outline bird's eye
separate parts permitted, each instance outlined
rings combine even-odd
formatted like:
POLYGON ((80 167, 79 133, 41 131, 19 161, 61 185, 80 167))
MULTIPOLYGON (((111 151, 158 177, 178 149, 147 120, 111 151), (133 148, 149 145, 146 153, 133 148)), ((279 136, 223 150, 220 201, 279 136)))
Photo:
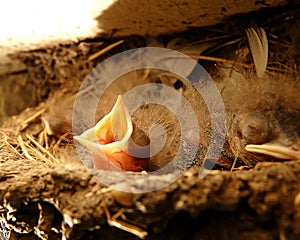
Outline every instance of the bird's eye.
POLYGON ((173 85, 176 90, 178 90, 182 88, 183 86, 183 82, 181 80, 177 80, 173 85))
POLYGON ((158 78, 156 78, 155 81, 155 83, 160 84, 162 84, 162 81, 158 78))
POLYGON ((243 117, 239 122, 239 124, 238 137, 243 140, 248 144, 250 143, 255 144, 261 144, 267 142, 271 137, 271 133, 272 129, 270 125, 270 119, 269 119, 262 113, 250 113, 243 117))

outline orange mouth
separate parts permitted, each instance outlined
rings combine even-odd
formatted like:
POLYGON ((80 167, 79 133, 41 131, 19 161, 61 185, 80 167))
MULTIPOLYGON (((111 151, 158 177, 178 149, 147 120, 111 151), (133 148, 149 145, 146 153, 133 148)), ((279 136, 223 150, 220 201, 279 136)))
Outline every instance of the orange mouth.
POLYGON ((133 125, 130 114, 129 114, 121 96, 119 96, 111 112, 105 116, 92 128, 87 130, 79 136, 73 138, 86 147, 93 153, 94 159, 94 164, 96 169, 111 170, 121 170, 138 172, 139 171, 145 170, 149 159, 149 154, 145 154, 145 158, 135 157, 138 155, 136 149, 132 148, 131 143, 131 136, 133 132, 133 125))

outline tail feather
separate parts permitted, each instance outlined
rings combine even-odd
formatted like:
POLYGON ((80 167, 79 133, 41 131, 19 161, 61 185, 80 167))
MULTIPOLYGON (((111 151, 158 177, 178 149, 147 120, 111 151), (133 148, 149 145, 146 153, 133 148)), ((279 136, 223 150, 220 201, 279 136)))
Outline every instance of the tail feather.
POLYGON ((246 28, 246 33, 248 40, 252 57, 254 62, 255 67, 257 76, 261 78, 264 74, 265 73, 268 59, 268 41, 266 33, 264 29, 262 28, 248 28, 247 30, 246 28))

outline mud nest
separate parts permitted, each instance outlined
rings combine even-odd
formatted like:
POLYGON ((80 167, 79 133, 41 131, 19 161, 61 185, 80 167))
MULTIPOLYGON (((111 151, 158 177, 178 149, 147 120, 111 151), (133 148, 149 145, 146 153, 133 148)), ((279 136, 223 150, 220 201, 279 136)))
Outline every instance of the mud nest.
MULTIPOLYGON (((209 29, 194 29, 189 32, 179 33, 173 36, 160 36, 155 39, 135 36, 124 39, 116 39, 104 37, 60 44, 49 48, 15 54, 14 58, 20 59, 29 67, 24 71, 11 74, 15 77, 25 78, 32 88, 26 90, 34 95, 29 105, 21 105, 27 108, 17 115, 8 117, 0 130, 0 211, 1 215, 0 238, 21 239, 181 239, 300 239, 300 161, 282 162, 265 162, 257 164, 254 168, 240 168, 233 171, 226 171, 231 168, 223 165, 217 170, 213 170, 204 178, 199 177, 200 168, 196 166, 189 169, 176 181, 159 190, 137 194, 117 191, 113 189, 132 189, 143 192, 144 184, 155 186, 170 180, 170 175, 145 176, 143 184, 131 185, 138 175, 131 173, 109 172, 100 170, 93 174, 84 167, 76 152, 70 132, 59 135, 50 134, 42 120, 60 99, 65 99, 76 94, 83 78, 99 63, 111 55, 134 47, 153 46, 193 49, 194 43, 205 39, 214 41, 220 33, 228 35, 229 23, 219 25, 209 29), (107 187, 99 182, 95 176, 107 177, 114 188, 107 187)), ((298 33, 294 23, 298 11, 282 12, 276 10, 276 17, 268 18, 265 28, 271 33, 271 57, 274 61, 269 70, 297 74, 295 68, 281 66, 291 66, 290 59, 300 58, 294 47, 299 41, 298 33), (274 51, 279 45, 288 47, 283 50, 274 51)), ((247 21, 238 15, 237 19, 232 19, 236 27, 236 34, 231 34, 229 38, 236 39, 246 24, 236 24, 247 21)), ((208 62, 228 61, 224 58, 211 57, 203 56, 204 65, 208 62)), ((11 114, 19 111, 21 99, 17 99, 11 114)), ((61 100, 62 105, 69 104, 61 100)), ((5 79, 11 76, 1 76, 5 79)), ((144 175, 139 175, 139 181, 144 175)), ((225 45, 232 44, 233 40, 225 45)))

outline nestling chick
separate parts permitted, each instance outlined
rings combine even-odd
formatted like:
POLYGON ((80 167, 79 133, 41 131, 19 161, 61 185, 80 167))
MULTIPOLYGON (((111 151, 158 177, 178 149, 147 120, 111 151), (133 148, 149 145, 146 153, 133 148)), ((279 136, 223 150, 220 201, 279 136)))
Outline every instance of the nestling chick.
POLYGON ((78 141, 89 149, 93 154, 95 169, 117 170, 134 171, 140 171, 145 170, 149 159, 149 139, 139 131, 133 123, 120 94, 111 112, 99 121, 96 126, 86 131, 79 136, 74 136, 74 139, 78 141), (138 140, 138 146, 134 141, 138 140))
MULTIPOLYGON (((163 105, 153 103, 149 100, 151 96, 155 98, 169 103, 179 110, 185 121, 191 121, 188 114, 183 112, 187 110, 181 104, 180 100, 173 99, 168 94, 161 91, 163 81, 165 85, 172 86, 176 85, 177 89, 174 89, 175 93, 181 89, 178 83, 182 83, 180 79, 173 74, 158 70, 152 70, 150 75, 146 80, 142 77, 145 73, 144 70, 126 74, 115 81, 102 96, 97 108, 99 115, 106 113, 107 106, 111 105, 113 99, 111 96, 115 94, 124 94, 129 90, 135 86, 142 86, 146 83, 152 83, 151 90, 146 87, 146 92, 138 92, 139 95, 133 95, 131 102, 138 98, 142 98, 144 103, 140 106, 130 115, 121 97, 118 98, 112 110, 101 119, 95 127, 87 131, 80 136, 75 137, 79 142, 89 148, 94 155, 99 151, 104 152, 107 156, 98 156, 94 166, 99 169, 107 169, 116 170, 116 165, 120 170, 139 171, 143 170, 152 171, 158 170, 170 163, 179 151, 179 146, 181 139, 181 133, 180 124, 173 112, 163 105), (135 154, 137 150, 127 146, 132 139, 138 145, 143 146, 149 144, 148 153, 144 153, 147 157, 142 160, 138 157, 127 157, 135 154), (113 128, 118 129, 123 132, 116 137, 113 133, 113 128), (103 162, 98 159, 104 159, 107 158, 104 165, 98 164, 103 162), (100 133, 107 133, 111 133, 99 138, 100 133), (117 146, 112 150, 107 147, 117 146), (139 74, 137 78, 132 74, 139 74), (121 152, 124 152, 121 155, 115 156, 121 152), (137 139, 137 133, 141 134, 137 139), (105 139, 102 143, 99 139, 105 139), (120 157, 125 154, 126 158, 120 157), (108 164, 109 162, 114 164, 108 164), (134 167, 129 166, 134 165, 134 167)), ((197 92, 185 89, 184 93, 189 97, 197 92)), ((192 107, 198 107, 200 102, 195 101, 199 98, 195 98, 191 103, 192 107)), ((200 134, 191 127, 188 134, 193 135, 200 134)), ((189 165, 194 159, 189 159, 190 162, 181 165, 189 165)), ((201 114, 205 111, 199 111, 199 119, 201 119, 201 114)), ((194 146, 197 148, 199 143, 194 146)))
MULTIPOLYGON (((251 52, 254 59, 256 72, 250 72, 242 68, 230 68, 228 65, 219 69, 219 73, 223 76, 220 88, 227 114, 227 122, 228 126, 227 137, 231 148, 235 155, 239 158, 246 164, 252 166, 257 162, 261 161, 282 160, 300 160, 300 146, 299 142, 300 130, 300 102, 298 96, 300 85, 299 79, 292 74, 269 74, 266 70, 266 66, 268 55, 268 44, 265 31, 261 29, 249 29, 247 32, 251 52)), ((237 58, 241 63, 245 60, 241 58, 237 58)))

